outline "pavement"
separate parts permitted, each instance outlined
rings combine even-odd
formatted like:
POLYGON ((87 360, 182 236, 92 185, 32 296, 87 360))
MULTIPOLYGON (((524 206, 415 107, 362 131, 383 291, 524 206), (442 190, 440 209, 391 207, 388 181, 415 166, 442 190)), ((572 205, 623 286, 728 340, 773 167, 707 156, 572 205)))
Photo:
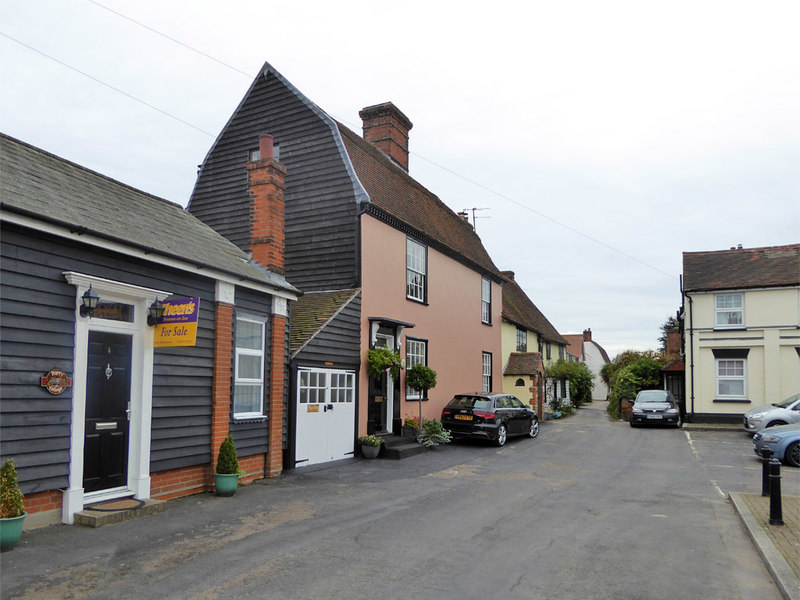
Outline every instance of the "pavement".
POLYGON ((782 516, 784 525, 770 525, 770 498, 759 495, 732 492, 728 496, 744 527, 771 574, 781 594, 788 600, 800 600, 800 497, 782 496, 782 516))

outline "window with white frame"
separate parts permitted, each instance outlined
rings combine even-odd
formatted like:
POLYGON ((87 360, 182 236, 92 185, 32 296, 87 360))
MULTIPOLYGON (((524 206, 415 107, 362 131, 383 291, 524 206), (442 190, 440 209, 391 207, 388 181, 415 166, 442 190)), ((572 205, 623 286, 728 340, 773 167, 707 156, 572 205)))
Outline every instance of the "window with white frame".
POLYGON ((747 398, 746 373, 746 359, 732 358, 716 359, 717 373, 717 398, 722 399, 738 400, 747 398))
POLYGON ((263 416, 265 336, 265 322, 258 320, 239 316, 236 321, 235 344, 236 353, 235 358, 234 404, 234 418, 250 418, 263 416))
POLYGON ((527 330, 517 327, 516 330, 516 348, 517 352, 527 352, 527 330))
POLYGON ((481 314, 482 322, 486 324, 491 324, 491 281, 487 278, 483 277, 481 281, 481 314))
POLYGON ((731 328, 742 327, 744 324, 744 317, 743 294, 739 293, 735 294, 721 294, 715 295, 715 327, 720 328, 731 328))
POLYGON ((492 354, 488 352, 482 352, 482 370, 483 392, 489 394, 492 390, 492 354))
POLYGON ((407 298, 421 302, 426 302, 427 269, 427 247, 409 238, 407 238, 407 298))
MULTIPOLYGON (((408 369, 417 364, 427 365, 427 341, 410 338, 406 338, 406 368, 408 369)), ((406 400, 418 400, 424 397, 419 390, 415 390, 406 386, 406 400)))

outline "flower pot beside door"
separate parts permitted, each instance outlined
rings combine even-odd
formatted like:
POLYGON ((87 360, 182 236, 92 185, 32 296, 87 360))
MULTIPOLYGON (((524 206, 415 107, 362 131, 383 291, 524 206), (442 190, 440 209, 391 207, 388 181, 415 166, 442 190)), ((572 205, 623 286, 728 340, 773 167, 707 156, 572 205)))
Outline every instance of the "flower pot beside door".
POLYGON ((13 459, 8 459, 0 468, 0 550, 4 551, 12 548, 20 539, 22 533, 24 517, 28 514, 24 512, 23 497, 18 485, 17 475, 13 459))
POLYGON ((241 473, 239 467, 236 449, 232 436, 228 435, 220 446, 215 474, 215 488, 217 496, 233 496, 238 486, 238 478, 241 473))
POLYGON ((365 435, 357 437, 360 445, 363 458, 372 459, 377 458, 380 452, 381 445, 383 441, 381 437, 374 435, 365 435))

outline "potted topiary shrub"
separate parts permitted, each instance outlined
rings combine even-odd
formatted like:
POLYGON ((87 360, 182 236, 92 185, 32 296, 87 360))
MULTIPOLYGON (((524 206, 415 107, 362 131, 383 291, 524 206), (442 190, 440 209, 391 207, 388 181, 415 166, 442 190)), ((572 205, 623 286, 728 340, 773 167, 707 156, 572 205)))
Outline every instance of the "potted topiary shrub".
POLYGON ((239 468, 237 453, 233 439, 230 435, 225 438, 220 446, 215 474, 215 488, 217 496, 233 496, 238 486, 238 477, 244 473, 239 468))
POLYGON ((422 400, 427 396, 427 392, 436 386, 437 380, 437 372, 423 364, 415 364, 408 369, 406 373, 406 385, 411 388, 420 392, 419 399, 419 421, 420 425, 424 426, 422 415, 422 400))
POLYGON ((363 435, 358 437, 357 440, 361 447, 362 457, 369 459, 373 459, 377 457, 380 451, 380 448, 383 442, 382 438, 376 435, 370 434, 372 435, 363 435))
POLYGON ((427 419, 424 421, 418 437, 419 442, 430 448, 442 444, 446 444, 452 441, 452 436, 448 430, 444 429, 443 425, 439 419, 427 419))
POLYGON ((21 536, 24 518, 27 514, 24 510, 23 495, 19 489, 16 469, 13 459, 7 459, 0 468, 0 550, 4 551, 12 548, 17 543, 21 536))

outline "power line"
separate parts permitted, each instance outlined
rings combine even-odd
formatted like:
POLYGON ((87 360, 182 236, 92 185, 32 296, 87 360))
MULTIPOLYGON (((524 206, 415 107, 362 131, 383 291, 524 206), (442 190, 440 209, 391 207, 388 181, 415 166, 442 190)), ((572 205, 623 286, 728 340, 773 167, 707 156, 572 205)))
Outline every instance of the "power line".
POLYGON ((180 118, 143 100, 109 84, 93 76, 35 48, 1 31, 0 34, 10 40, 79 74, 89 79, 129 98, 170 118, 175 120, 213 138, 217 136, 191 123, 180 118))

